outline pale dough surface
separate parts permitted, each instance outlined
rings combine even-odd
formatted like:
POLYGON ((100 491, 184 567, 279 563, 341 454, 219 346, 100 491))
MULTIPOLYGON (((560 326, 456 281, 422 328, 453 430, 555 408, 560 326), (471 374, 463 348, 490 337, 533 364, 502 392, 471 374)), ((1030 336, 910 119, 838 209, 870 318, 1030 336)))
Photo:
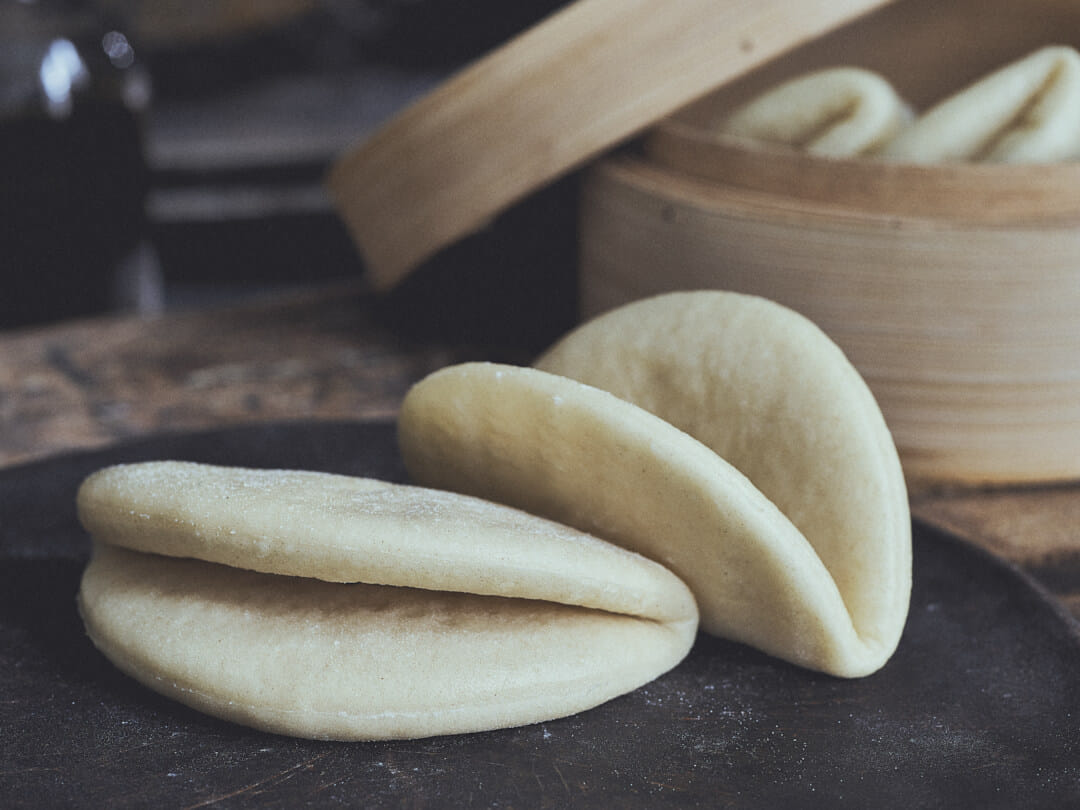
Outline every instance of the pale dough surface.
POLYGON ((365 478, 306 471, 249 469, 170 461, 117 465, 92 474, 81 486, 76 499, 81 522, 94 537, 114 545, 178 557, 192 557, 240 568, 341 582, 360 582, 554 601, 662 620, 682 621, 696 613, 693 600, 682 581, 656 563, 571 528, 508 507, 456 494, 365 478))
POLYGON ((1041 49, 986 76, 929 109, 893 139, 882 152, 884 157, 900 161, 927 163, 965 160, 1011 163, 1046 163, 1080 159, 1080 54, 1073 48, 1053 46, 1041 49))
POLYGON ((77 498, 80 518, 95 540, 95 555, 84 575, 78 600, 91 640, 120 668, 149 687, 208 713, 265 730, 305 737, 357 739, 424 737, 526 724, 581 711, 635 688, 677 665, 693 644, 699 615, 687 585, 657 563, 557 523, 474 498, 362 478, 299 471, 242 469, 177 462, 151 462, 105 468, 84 481, 77 498))
POLYGON ((78 603, 91 639, 118 667, 152 689, 209 714, 268 731, 305 737, 347 740, 420 737, 507 727, 545 720, 590 708, 651 680, 680 661, 694 640, 694 621, 667 624, 576 607, 518 599, 442 593, 397 587, 334 583, 246 571, 197 560, 171 558, 99 544, 82 582, 78 603))
POLYGON ((888 81, 876 73, 859 68, 839 67, 826 69, 798 76, 764 92, 718 122, 717 129, 728 135, 771 143, 784 144, 819 156, 850 157, 872 153, 893 138, 911 118, 911 110, 888 81))
POLYGON ((539 361, 542 370, 473 363, 436 372, 410 391, 400 415, 399 435, 406 464, 417 481, 501 501, 581 528, 663 562, 688 583, 698 599, 703 629, 745 642, 802 665, 844 676, 864 675, 879 668, 894 651, 906 619, 911 579, 910 519, 902 473, 890 435, 869 390, 835 345, 806 319, 769 301, 726 293, 675 293, 624 307, 576 330, 539 361))

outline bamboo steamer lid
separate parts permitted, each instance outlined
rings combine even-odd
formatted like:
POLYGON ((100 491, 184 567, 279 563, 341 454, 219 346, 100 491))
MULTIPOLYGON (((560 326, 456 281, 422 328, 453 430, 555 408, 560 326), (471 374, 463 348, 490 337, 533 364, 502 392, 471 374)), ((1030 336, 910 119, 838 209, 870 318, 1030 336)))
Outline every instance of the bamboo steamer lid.
POLYGON ((375 287, 391 288, 427 257, 478 229, 515 202, 724 83, 794 47, 892 0, 743 0, 578 0, 472 65, 397 116, 335 163, 328 178, 329 191, 360 250, 375 287))

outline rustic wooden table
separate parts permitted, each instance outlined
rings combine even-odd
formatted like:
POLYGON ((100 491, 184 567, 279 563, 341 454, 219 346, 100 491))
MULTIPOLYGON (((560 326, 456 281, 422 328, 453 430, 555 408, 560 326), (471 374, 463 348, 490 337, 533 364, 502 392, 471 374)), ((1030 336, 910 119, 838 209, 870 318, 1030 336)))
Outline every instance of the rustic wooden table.
MULTIPOLYGON (((419 338, 362 283, 331 286, 239 306, 143 318, 102 318, 0 335, 0 466, 6 467, 158 433, 187 431, 280 420, 360 420, 391 419, 410 384, 440 366, 472 358, 528 362, 528 350, 451 342, 439 337, 419 338)), ((1080 481, 1076 484, 984 491, 912 492, 912 507, 915 518, 979 544, 1023 569, 1080 617, 1080 481)))

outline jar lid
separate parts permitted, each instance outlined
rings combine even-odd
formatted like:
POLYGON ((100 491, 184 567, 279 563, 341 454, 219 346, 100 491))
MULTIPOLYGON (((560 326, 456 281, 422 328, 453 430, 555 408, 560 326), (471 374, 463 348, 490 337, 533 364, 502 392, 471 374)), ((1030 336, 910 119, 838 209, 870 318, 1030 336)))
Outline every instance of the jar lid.
POLYGON ((891 0, 697 0, 578 0, 461 71, 345 153, 331 169, 327 186, 358 247, 376 288, 390 289, 426 258, 476 230, 517 201, 734 78, 891 0))

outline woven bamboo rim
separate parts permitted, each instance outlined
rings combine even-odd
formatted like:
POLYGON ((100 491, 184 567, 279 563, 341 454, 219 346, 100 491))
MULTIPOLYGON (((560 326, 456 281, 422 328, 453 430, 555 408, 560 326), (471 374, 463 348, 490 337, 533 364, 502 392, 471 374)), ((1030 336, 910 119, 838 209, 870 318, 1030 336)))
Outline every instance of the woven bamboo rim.
POLYGON ((868 158, 829 159, 811 156, 797 150, 752 143, 721 135, 681 121, 669 121, 655 128, 645 140, 645 152, 655 164, 730 187, 783 195, 801 200, 851 208, 875 214, 941 218, 956 222, 985 223, 1013 223, 1080 216, 1080 162, 1054 165, 957 164, 913 165, 868 158))

